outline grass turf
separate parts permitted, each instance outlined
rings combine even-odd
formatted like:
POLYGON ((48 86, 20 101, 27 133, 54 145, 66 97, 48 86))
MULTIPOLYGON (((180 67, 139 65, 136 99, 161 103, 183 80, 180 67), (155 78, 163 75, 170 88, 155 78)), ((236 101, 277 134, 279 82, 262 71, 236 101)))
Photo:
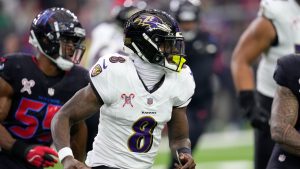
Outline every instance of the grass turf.
MULTIPOLYGON (((197 163, 217 163, 221 161, 223 162, 226 161, 233 161, 231 162, 238 161, 252 161, 253 157, 253 150, 252 146, 238 146, 240 147, 217 148, 205 149, 201 149, 201 148, 194 153, 194 158, 197 163)), ((159 152, 158 156, 156 158, 154 167, 159 165, 162 166, 167 166, 169 161, 169 157, 170 157, 168 152, 159 152)), ((50 169, 61 169, 63 168, 60 163, 54 167, 47 168, 50 169)))

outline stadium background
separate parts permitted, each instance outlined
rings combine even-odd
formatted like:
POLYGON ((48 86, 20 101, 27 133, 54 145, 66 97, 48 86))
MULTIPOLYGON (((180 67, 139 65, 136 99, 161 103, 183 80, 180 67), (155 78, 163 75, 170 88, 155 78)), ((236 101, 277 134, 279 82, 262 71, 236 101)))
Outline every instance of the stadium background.
MULTIPOLYGON (((221 45, 222 55, 221 59, 215 64, 216 75, 214 79, 214 94, 216 99, 214 99, 214 110, 213 119, 210 124, 207 132, 204 136, 198 143, 198 150, 194 155, 198 164, 197 168, 222 169, 247 169, 252 167, 252 156, 253 136, 252 131, 249 126, 241 117, 238 113, 235 95, 231 78, 229 65, 232 51, 241 33, 256 15, 258 8, 259 0, 201 0, 201 27, 207 29, 217 37, 221 45)), ((124 3, 125 0, 0 0, 0 55, 18 51, 29 52, 33 52, 28 42, 28 31, 33 17, 41 10, 49 7, 60 6, 68 8, 75 12, 80 21, 87 31, 87 36, 86 45, 88 50, 90 39, 90 33, 95 26, 104 21, 111 18, 111 11, 114 7, 124 3)), ((160 148, 159 155, 156 160, 154 169, 165 168, 168 163, 168 148, 166 136, 164 137, 162 146, 160 148)), ((164 10, 168 10, 170 0, 146 0, 147 8, 156 8, 164 10)), ((85 56, 82 62, 82 66, 86 66, 89 58, 85 56)), ((55 169, 61 168, 58 164, 55 169)))

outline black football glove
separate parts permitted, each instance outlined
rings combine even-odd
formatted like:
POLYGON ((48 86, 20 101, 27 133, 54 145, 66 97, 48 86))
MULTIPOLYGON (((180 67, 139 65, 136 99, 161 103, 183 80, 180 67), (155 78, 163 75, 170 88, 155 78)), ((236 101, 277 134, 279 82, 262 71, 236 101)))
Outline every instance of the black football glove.
POLYGON ((239 100, 239 105, 242 110, 244 116, 248 119, 249 119, 251 125, 255 128, 260 129, 264 129, 268 126, 268 122, 270 117, 270 113, 261 107, 260 106, 258 103, 256 98, 255 97, 255 92, 251 90, 246 90, 244 91, 240 91, 239 94, 238 98, 239 100))
POLYGON ((11 153, 16 157, 36 167, 52 167, 58 162, 57 157, 58 159, 58 155, 56 151, 51 148, 47 146, 39 145, 29 145, 19 140, 17 140, 14 144, 11 150, 11 153))

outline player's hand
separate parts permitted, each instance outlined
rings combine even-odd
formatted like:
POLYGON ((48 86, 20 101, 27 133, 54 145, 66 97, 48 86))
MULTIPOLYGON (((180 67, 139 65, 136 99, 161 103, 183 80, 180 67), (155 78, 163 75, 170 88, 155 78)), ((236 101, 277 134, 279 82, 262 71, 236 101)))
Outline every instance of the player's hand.
POLYGON ((190 154, 186 153, 179 153, 178 159, 178 163, 175 163, 175 169, 195 169, 196 164, 193 158, 190 154))
POLYGON ((270 117, 270 113, 268 113, 265 109, 261 108, 256 99, 255 100, 255 95, 254 91, 248 90, 250 91, 241 91, 239 94, 239 104, 243 112, 244 116, 248 119, 249 119, 251 125, 255 128, 259 129, 263 129, 267 127, 268 126, 268 122, 270 117))
POLYGON ((79 161, 75 159, 71 156, 69 156, 65 157, 62 161, 62 163, 64 167, 64 169, 91 169, 91 168, 86 166, 86 165, 79 161))
POLYGON ((47 167, 54 166, 58 161, 58 155, 56 151, 51 148, 47 146, 37 145, 29 145, 25 143, 20 140, 16 140, 16 141, 13 145, 13 146, 11 150, 12 155, 13 155, 21 160, 23 160, 32 165, 32 166, 41 167, 47 167))
POLYGON ((254 128, 261 129, 265 129, 268 125, 268 123, 270 116, 267 111, 263 109, 258 106, 256 106, 252 108, 252 112, 250 116, 248 117, 250 121, 250 123, 254 128))
POLYGON ((27 162, 34 166, 39 167, 52 167, 58 162, 57 157, 58 159, 58 155, 56 151, 49 147, 45 146, 29 146, 25 152, 25 158, 27 162))

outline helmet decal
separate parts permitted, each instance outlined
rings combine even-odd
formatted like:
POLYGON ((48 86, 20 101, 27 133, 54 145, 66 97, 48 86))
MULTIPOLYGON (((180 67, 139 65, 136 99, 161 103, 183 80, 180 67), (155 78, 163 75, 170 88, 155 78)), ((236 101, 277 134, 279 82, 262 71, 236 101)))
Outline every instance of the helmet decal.
POLYGON ((141 16, 135 19, 134 22, 143 27, 147 27, 147 28, 152 30, 159 29, 166 32, 171 32, 171 28, 166 24, 162 21, 163 20, 155 16, 151 15, 141 15, 141 16))

